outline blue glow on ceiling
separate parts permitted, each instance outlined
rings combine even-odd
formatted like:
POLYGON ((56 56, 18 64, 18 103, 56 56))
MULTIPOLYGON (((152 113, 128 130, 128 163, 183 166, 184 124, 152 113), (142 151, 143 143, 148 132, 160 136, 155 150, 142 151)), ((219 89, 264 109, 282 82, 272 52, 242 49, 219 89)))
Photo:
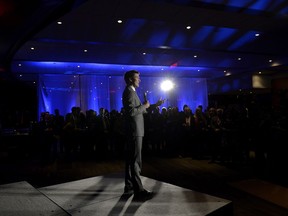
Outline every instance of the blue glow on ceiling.
POLYGON ((250 42, 251 42, 256 39, 255 34, 260 32, 253 31, 249 31, 240 38, 233 43, 232 45, 228 47, 228 50, 235 50, 239 48, 244 46, 246 44, 250 42))
POLYGON ((251 6, 252 9, 256 9, 264 11, 268 11, 279 15, 287 15, 288 11, 288 7, 284 7, 284 6, 287 2, 287 0, 257 0, 254 5, 251 6))
POLYGON ((218 66, 221 67, 227 67, 227 65, 231 65, 232 64, 234 60, 232 59, 225 59, 221 60, 221 62, 219 62, 218 66))
POLYGON ((132 61, 133 57, 133 53, 127 53, 129 52, 124 53, 124 51, 122 55, 117 55, 116 60, 122 62, 133 62, 133 59, 132 61))
POLYGON ((263 1, 255 1, 254 4, 253 4, 249 7, 252 9, 260 10, 263 10, 269 7, 270 3, 269 1, 265 1, 261 0, 263 1))
POLYGON ((165 42, 167 39, 169 35, 169 31, 167 30, 158 30, 152 34, 148 42, 150 44, 159 46, 165 44, 165 42))
POLYGON ((196 34, 195 32, 195 34, 191 41, 196 44, 199 43, 200 43, 204 42, 209 35, 215 30, 215 27, 213 26, 203 26, 203 28, 202 26, 196 34))
POLYGON ((146 22, 146 20, 142 19, 129 19, 131 20, 127 20, 124 25, 125 25, 123 29, 123 33, 122 37, 126 39, 124 40, 129 40, 131 39, 142 29, 146 22))
POLYGON ((187 37, 186 39, 186 35, 182 33, 178 33, 178 34, 174 36, 174 37, 171 41, 170 46, 173 47, 184 47, 186 43, 187 37))
MULTIPOLYGON (((228 2, 227 4, 231 6, 238 7, 248 7, 249 9, 262 10, 266 8, 266 5, 271 4, 271 2, 276 1, 274 0, 270 0, 266 1, 260 0, 240 0, 242 1, 236 0, 230 0, 229 4, 228 2)), ((220 1, 219 4, 221 4, 220 1)))
POLYGON ((238 31, 236 29, 228 28, 217 28, 217 30, 213 39, 213 45, 216 45, 226 40, 238 31))
MULTIPOLYGON (((279 15, 282 14, 282 15, 287 14, 288 10, 288 8, 287 7, 283 9, 282 9, 287 2, 287 0, 225 0, 227 1, 221 0, 203 0, 199 1, 179 0, 175 0, 173 1, 169 1, 175 4, 190 5, 194 6, 192 5, 198 4, 202 5, 206 3, 208 7, 210 3, 213 8, 214 5, 218 5, 222 10, 221 6, 225 5, 233 9, 242 8, 247 8, 247 10, 241 12, 249 13, 262 12, 264 11, 274 13, 279 15)), ((168 2, 165 0, 155 0, 153 1, 160 2, 168 2)))
MULTIPOLYGON (((220 5, 225 4, 232 7, 246 8, 247 6, 249 9, 258 10, 269 10, 269 7, 271 11, 271 7, 277 7, 279 6, 287 0, 232 0, 228 1, 218 0, 202 0, 201 2, 211 3, 212 4, 216 4, 220 5)), ((188 3, 187 0, 186 3, 188 3)))
POLYGON ((284 8, 279 11, 279 14, 286 15, 288 14, 288 7, 284 8))

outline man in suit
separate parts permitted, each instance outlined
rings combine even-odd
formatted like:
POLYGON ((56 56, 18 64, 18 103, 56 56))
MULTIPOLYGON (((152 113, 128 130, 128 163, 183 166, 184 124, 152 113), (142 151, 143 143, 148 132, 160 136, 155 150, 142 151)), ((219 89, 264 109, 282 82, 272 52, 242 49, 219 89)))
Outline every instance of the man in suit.
POLYGON ((149 101, 146 99, 144 103, 142 104, 136 92, 136 88, 138 88, 141 81, 139 72, 135 70, 130 70, 125 73, 124 78, 126 86, 123 92, 122 99, 124 109, 125 121, 125 127, 127 143, 126 161, 125 170, 125 181, 124 194, 133 194, 134 192, 134 197, 138 199, 149 199, 153 197, 153 192, 147 190, 143 187, 142 182, 140 177, 142 165, 142 143, 144 135, 144 119, 143 115, 150 106, 159 106, 164 103, 164 100, 158 100, 156 104, 150 105, 149 101))

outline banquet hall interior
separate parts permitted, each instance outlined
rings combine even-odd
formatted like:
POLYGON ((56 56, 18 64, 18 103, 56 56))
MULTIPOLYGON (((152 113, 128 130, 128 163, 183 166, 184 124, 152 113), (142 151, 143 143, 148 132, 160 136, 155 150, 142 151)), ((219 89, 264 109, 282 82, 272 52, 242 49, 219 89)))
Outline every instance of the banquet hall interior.
MULTIPOLYGON (((145 134, 143 142, 143 177, 155 180, 228 200, 233 204, 233 216, 283 216, 288 214, 288 179, 285 172, 287 163, 288 71, 288 2, 284 0, 74 0, 34 0, 30 1, 0 0, 0 162, 0 191, 8 184, 26 181, 40 191, 50 186, 123 172, 125 165, 125 141, 123 117, 122 92, 125 88, 124 73, 130 70, 140 71, 141 81, 137 92, 141 101, 147 97, 150 103, 156 103, 158 99, 165 99, 165 103, 153 110, 148 110, 145 116, 145 134)), ((0 207, 4 203, 0 195, 0 207)), ((218 212, 210 215, 222 215, 218 212)))

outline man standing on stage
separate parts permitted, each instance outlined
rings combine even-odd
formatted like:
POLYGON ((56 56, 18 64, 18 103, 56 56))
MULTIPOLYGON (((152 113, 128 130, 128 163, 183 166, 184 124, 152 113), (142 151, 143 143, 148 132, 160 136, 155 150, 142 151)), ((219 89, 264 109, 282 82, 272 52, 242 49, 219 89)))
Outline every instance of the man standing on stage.
POLYGON ((143 187, 142 182, 140 177, 142 166, 142 143, 144 135, 144 119, 143 115, 150 106, 159 106, 164 103, 164 100, 158 100, 157 104, 150 105, 149 101, 147 100, 142 104, 136 92, 136 88, 138 88, 141 81, 139 72, 135 70, 130 70, 125 73, 124 78, 126 85, 124 92, 123 90, 122 100, 124 109, 125 119, 125 126, 127 143, 126 154, 125 177, 125 181, 124 194, 130 194, 134 193, 134 198, 144 200, 152 198, 153 192, 147 190, 143 187))

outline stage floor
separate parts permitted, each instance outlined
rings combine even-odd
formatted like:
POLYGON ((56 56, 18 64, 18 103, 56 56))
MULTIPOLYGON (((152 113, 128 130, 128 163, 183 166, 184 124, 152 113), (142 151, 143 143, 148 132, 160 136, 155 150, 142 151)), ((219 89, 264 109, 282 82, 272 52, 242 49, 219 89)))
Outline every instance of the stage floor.
POLYGON ((149 190, 156 192, 155 196, 149 200, 144 202, 134 201, 133 195, 129 197, 123 196, 124 180, 124 173, 117 173, 107 175, 88 178, 70 182, 49 186, 36 189, 31 186, 29 188, 29 183, 21 182, 10 184, 0 186, 1 195, 0 196, 0 216, 13 215, 17 215, 11 213, 22 212, 20 215, 71 215, 92 216, 133 215, 163 215, 168 216, 172 215, 211 216, 233 216, 233 206, 231 201, 177 186, 142 176, 142 180, 145 187, 149 190), (14 202, 18 203, 16 209, 14 202), (11 201, 7 200, 7 195, 11 201), (30 204, 31 209, 27 209, 30 204))

